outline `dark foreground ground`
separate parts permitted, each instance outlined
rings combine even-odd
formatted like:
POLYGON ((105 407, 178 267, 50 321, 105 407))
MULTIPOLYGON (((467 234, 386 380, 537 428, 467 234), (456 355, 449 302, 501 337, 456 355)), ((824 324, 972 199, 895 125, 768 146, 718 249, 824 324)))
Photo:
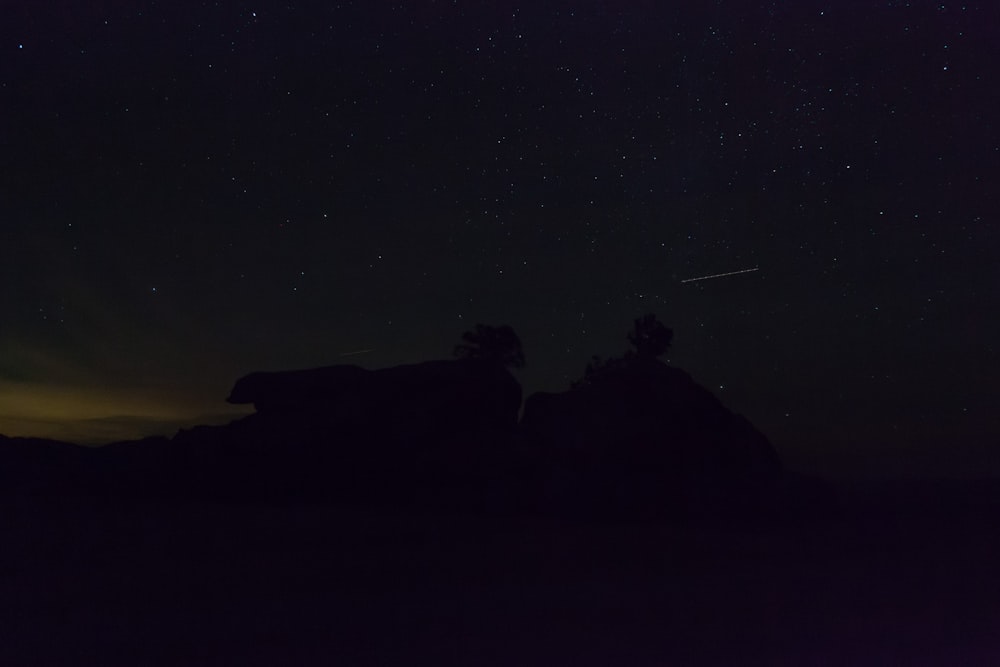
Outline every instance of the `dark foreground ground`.
POLYGON ((729 525, 608 524, 546 518, 483 518, 356 509, 328 506, 159 502, 127 503, 57 498, 3 498, 0 563, 0 665, 18 665, 952 665, 1000 665, 1000 537, 996 531, 1000 497, 990 493, 941 496, 937 490, 884 487, 877 493, 855 489, 841 493, 841 511, 823 518, 802 516, 729 525))

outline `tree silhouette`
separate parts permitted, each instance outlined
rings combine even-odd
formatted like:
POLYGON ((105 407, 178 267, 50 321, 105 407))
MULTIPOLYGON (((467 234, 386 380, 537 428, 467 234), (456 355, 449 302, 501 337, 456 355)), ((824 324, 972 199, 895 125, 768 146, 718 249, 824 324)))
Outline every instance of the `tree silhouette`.
POLYGON ((659 322, 654 314, 650 313, 634 321, 633 329, 628 335, 629 344, 633 347, 626 356, 633 356, 642 359, 654 359, 664 354, 669 350, 673 336, 673 330, 659 322))
POLYGON ((571 383, 571 388, 582 388, 600 381, 604 378, 628 371, 636 360, 652 360, 664 354, 669 350, 673 336, 673 330, 660 323, 652 313, 634 320, 632 331, 627 334, 631 348, 621 357, 611 357, 606 359, 594 354, 585 369, 583 377, 571 383))
POLYGON ((474 330, 463 333, 461 338, 464 342, 454 346, 453 355, 462 359, 479 359, 492 361, 511 368, 523 368, 525 364, 525 358, 520 339, 510 326, 502 325, 496 327, 477 323, 474 330))

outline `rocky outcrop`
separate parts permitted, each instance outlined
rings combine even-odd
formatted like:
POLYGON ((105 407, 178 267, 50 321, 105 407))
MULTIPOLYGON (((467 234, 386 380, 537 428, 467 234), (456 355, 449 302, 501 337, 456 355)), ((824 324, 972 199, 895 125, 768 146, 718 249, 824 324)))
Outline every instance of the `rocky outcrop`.
MULTIPOLYGON (((228 427, 225 434, 212 433, 212 440, 219 441, 224 436, 239 447, 241 454, 262 462, 256 473, 262 488, 292 488, 312 494, 386 499, 425 496, 457 482, 462 476, 473 477, 490 469, 486 463, 502 449, 501 443, 516 430, 522 387, 503 366, 483 360, 438 360, 368 371, 356 366, 336 366, 300 371, 252 374, 238 380, 228 400, 233 403, 253 403, 258 412, 228 427)), ((201 436, 193 433, 179 440, 198 440, 201 436)), ((231 459, 238 463, 235 447, 231 459)))
POLYGON ((518 425, 521 387, 503 366, 481 360, 432 361, 372 371, 353 366, 249 375, 236 382, 228 401, 254 404, 257 412, 223 426, 201 426, 180 431, 174 437, 113 444, 92 451, 58 443, 24 443, 0 439, 0 479, 27 493, 74 488, 83 493, 125 497, 189 497, 326 500, 409 506, 416 504, 462 509, 488 508, 530 512, 566 511, 587 517, 606 516, 617 518, 690 514, 703 508, 747 507, 752 496, 781 472, 777 456, 765 437, 682 371, 654 361, 629 360, 588 376, 587 382, 567 392, 532 394, 518 425))
POLYGON ((540 452, 550 469, 550 492, 558 502, 611 511, 639 511, 733 502, 741 493, 776 478, 780 471, 779 459, 767 439, 743 417, 730 411, 710 392, 696 383, 687 373, 654 360, 635 359, 600 374, 583 385, 563 393, 538 393, 527 398, 522 423, 523 436, 540 452))
POLYGON ((371 371, 353 365, 341 365, 308 370, 251 374, 238 380, 227 401, 238 404, 253 403, 258 413, 272 417, 300 418, 305 412, 333 425, 360 426, 383 435, 421 434, 440 435, 474 429, 509 431, 516 427, 522 389, 516 379, 504 368, 496 364, 475 360, 440 360, 392 367, 371 371))
POLYGON ((273 372, 255 372, 241 378, 236 382, 227 401, 234 404, 253 404, 258 412, 278 410, 293 410, 304 406, 309 407, 324 402, 335 404, 350 400, 353 394, 366 392, 371 383, 372 375, 370 371, 354 365, 338 365, 313 369, 273 372))

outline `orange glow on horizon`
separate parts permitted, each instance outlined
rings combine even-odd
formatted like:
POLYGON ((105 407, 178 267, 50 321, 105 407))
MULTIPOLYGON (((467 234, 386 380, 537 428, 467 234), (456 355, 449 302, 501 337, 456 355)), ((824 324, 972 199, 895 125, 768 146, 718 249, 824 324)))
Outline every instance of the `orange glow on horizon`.
POLYGON ((245 406, 236 407, 219 400, 200 400, 189 395, 173 395, 161 390, 109 389, 93 387, 73 387, 26 383, 0 382, 0 434, 11 436, 49 438, 89 444, 139 438, 149 435, 172 435, 180 427, 237 418, 250 412, 245 406))

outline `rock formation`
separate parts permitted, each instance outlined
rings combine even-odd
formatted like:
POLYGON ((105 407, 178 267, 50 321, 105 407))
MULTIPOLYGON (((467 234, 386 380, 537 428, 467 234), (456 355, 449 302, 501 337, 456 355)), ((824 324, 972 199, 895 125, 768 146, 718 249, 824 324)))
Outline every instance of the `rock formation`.
POLYGON ((376 496, 383 498, 423 495, 456 483, 463 475, 472 479, 489 467, 484 463, 496 455, 497 445, 516 430, 522 387, 502 365, 480 359, 430 361, 369 371, 356 366, 334 366, 310 370, 251 374, 237 381, 228 400, 233 403, 253 403, 258 412, 230 426, 228 433, 241 432, 233 441, 266 462, 260 472, 269 487, 285 485, 319 494, 376 496))
POLYGON ((687 515, 704 507, 739 507, 781 472, 777 456, 765 437, 684 372, 651 359, 629 358, 601 368, 568 392, 532 394, 518 425, 521 387, 501 364, 475 359, 432 361, 371 371, 355 366, 335 366, 310 370, 250 374, 236 382, 228 401, 254 404, 257 412, 224 426, 202 426, 181 431, 171 439, 153 438, 87 450, 57 443, 22 443, 0 438, 0 479, 21 490, 70 489, 129 498, 148 496, 328 500, 407 506, 417 504, 462 508, 516 508, 520 511, 566 511, 587 516, 687 515))
POLYGON ((372 433, 401 436, 405 434, 444 435, 474 429, 509 431, 516 427, 522 389, 516 379, 505 369, 497 364, 474 360, 441 360, 404 365, 370 371, 349 364, 306 370, 251 374, 238 380, 227 401, 238 404, 253 403, 258 413, 272 417, 281 415, 290 420, 310 414, 336 426, 360 426, 372 433))
POLYGON ((527 398, 522 423, 523 436, 539 450, 550 469, 550 492, 558 502, 614 512, 642 512, 730 502, 746 490, 774 479, 780 471, 779 459, 767 439, 744 418, 728 410, 712 393, 697 384, 687 373, 651 359, 632 359, 597 375, 575 388, 558 394, 538 393, 527 398))

